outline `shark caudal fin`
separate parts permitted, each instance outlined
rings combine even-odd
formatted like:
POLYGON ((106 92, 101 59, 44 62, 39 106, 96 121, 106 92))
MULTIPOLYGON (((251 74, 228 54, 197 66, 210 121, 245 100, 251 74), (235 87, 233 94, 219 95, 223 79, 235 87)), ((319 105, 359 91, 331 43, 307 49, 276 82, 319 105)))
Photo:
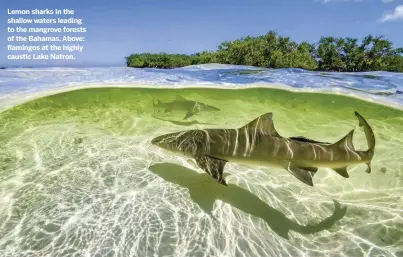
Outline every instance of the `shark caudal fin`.
MULTIPOLYGON (((363 154, 367 160, 366 164, 368 167, 366 171, 367 173, 371 173, 371 162, 374 154, 375 144, 375 137, 372 129, 365 119, 357 112, 355 112, 355 114, 359 121, 359 126, 364 128, 365 133, 368 146, 368 150, 364 151, 358 151, 363 154)), ((353 143, 353 139, 354 129, 347 134, 347 135, 337 142, 332 145, 338 145, 344 148, 348 149, 352 151, 356 151, 354 146, 353 143)), ((347 172, 347 167, 341 167, 343 168, 332 169, 335 171, 340 175, 346 178, 350 177, 349 176, 347 172)))
POLYGON ((362 127, 363 127, 367 142, 368 146, 368 150, 364 151, 368 156, 369 157, 369 161, 366 163, 368 167, 366 171, 368 173, 372 172, 371 171, 371 162, 374 154, 375 146, 375 138, 374 133, 371 127, 364 118, 364 117, 359 114, 359 113, 355 111, 355 114, 357 118, 359 121, 359 126, 362 127))
POLYGON ((155 107, 159 104, 161 104, 161 102, 158 98, 157 100, 157 104, 154 100, 153 98, 152 103, 153 101, 153 106, 155 107))

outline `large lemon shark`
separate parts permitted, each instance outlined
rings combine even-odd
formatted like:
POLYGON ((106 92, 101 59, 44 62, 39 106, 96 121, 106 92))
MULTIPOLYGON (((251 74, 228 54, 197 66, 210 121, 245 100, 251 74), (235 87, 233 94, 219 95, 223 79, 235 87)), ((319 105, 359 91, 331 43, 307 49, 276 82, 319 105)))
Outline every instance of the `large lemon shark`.
POLYGON ((319 167, 331 168, 345 178, 349 177, 347 170, 348 166, 362 163, 367 164, 367 173, 371 173, 371 161, 374 155, 375 143, 375 137, 372 129, 365 119, 357 112, 354 112, 359 122, 359 126, 363 127, 369 149, 364 151, 355 150, 353 143, 353 137, 354 129, 337 142, 333 143, 320 142, 300 136, 287 138, 281 136, 276 130, 273 123, 273 115, 271 112, 260 116, 239 129, 205 129, 191 130, 167 134, 152 139, 151 143, 161 148, 177 154, 194 158, 198 166, 213 177, 219 183, 227 185, 223 176, 224 165, 229 162, 252 165, 279 167, 284 168, 301 181, 313 187, 312 179, 319 167))

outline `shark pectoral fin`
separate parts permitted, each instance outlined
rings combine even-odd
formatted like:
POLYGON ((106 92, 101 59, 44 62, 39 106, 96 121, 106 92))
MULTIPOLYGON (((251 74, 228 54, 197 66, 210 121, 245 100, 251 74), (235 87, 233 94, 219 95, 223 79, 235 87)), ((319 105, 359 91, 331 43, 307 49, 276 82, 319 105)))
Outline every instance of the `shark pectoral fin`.
POLYGON ((202 157, 197 157, 195 158, 197 165, 211 176, 219 183, 223 185, 228 186, 227 185, 223 177, 223 171, 224 167, 227 162, 227 161, 212 157, 208 156, 200 156, 202 157))
POLYGON ((287 169, 289 172, 301 181, 308 185, 313 186, 313 182, 312 179, 314 175, 317 171, 319 169, 312 167, 305 167, 289 166, 287 169))
POLYGON ((195 114, 196 113, 189 111, 189 113, 188 111, 183 119, 185 119, 183 120, 187 119, 195 114))
POLYGON ((335 171, 340 175, 346 178, 349 178, 349 175, 347 171, 347 167, 342 167, 344 168, 334 168, 333 170, 335 171))
POLYGON ((273 118, 273 114, 271 112, 260 116, 252 121, 246 125, 242 127, 247 129, 260 131, 263 134, 267 134, 276 137, 280 137, 274 126, 272 116, 273 118))

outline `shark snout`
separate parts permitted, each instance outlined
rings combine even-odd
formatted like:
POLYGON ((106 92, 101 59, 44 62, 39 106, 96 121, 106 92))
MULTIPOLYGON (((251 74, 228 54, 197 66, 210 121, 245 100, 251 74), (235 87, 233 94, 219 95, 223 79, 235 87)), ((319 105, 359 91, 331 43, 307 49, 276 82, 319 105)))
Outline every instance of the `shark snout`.
POLYGON ((197 151, 201 149, 200 146, 200 140, 205 138, 205 133, 197 130, 192 130, 194 131, 180 132, 167 134, 156 137, 151 140, 151 144, 156 146, 167 151, 175 153, 179 153, 186 156, 194 156, 197 151))
POLYGON ((155 138, 154 137, 151 141, 151 144, 154 145, 158 146, 164 141, 164 137, 160 136, 159 136, 155 138))
POLYGON ((222 110, 218 108, 213 106, 211 106, 210 105, 209 110, 214 111, 219 111, 222 110))
POLYGON ((163 135, 156 137, 155 138, 151 140, 151 144, 159 147, 163 149, 169 150, 175 146, 177 142, 176 137, 177 139, 176 134, 166 134, 168 135, 163 135))

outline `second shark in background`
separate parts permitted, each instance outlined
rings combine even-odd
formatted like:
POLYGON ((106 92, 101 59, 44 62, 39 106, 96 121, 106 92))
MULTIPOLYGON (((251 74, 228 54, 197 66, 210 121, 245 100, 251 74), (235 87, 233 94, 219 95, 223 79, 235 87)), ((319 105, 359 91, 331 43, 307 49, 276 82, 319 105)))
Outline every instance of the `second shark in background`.
POLYGON ((175 100, 170 102, 161 102, 158 98, 156 104, 153 100, 153 105, 155 109, 163 109, 166 114, 166 112, 177 111, 182 111, 185 113, 184 120, 189 118, 201 112, 216 111, 220 111, 220 109, 213 106, 209 105, 199 102, 191 100, 188 100, 184 98, 179 95, 177 95, 175 100))

